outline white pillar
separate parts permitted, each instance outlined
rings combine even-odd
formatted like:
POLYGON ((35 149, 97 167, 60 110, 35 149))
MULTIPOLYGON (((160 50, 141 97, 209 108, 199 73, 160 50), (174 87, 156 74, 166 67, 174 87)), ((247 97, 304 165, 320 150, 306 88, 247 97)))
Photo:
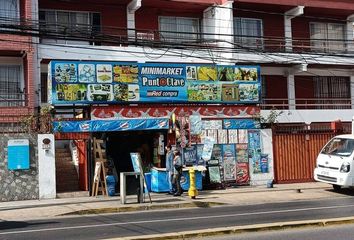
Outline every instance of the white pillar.
POLYGON ((127 28, 129 29, 128 32, 128 40, 135 39, 136 32, 135 29, 136 29, 135 24, 135 13, 141 6, 141 1, 143 0, 133 0, 128 4, 127 9, 127 28))
POLYGON ((289 110, 295 110, 296 108, 295 103, 296 105, 295 96, 295 80, 294 75, 288 75, 287 78, 287 82, 288 98, 289 110))
POLYGON ((39 189, 39 199, 56 198, 56 183, 55 160, 55 149, 54 134, 38 134, 38 165, 39 171, 38 175, 39 189), (49 142, 49 144, 45 144, 49 142))
POLYGON ((286 12, 285 11, 284 20, 285 39, 285 50, 288 52, 292 52, 292 32, 291 19, 297 16, 299 16, 303 14, 304 13, 303 8, 304 10, 304 6, 298 6, 294 8, 286 12))
POLYGON ((203 34, 204 40, 210 41, 210 44, 215 44, 219 47, 225 49, 219 52, 212 53, 216 59, 216 62, 220 64, 227 64, 225 65, 235 64, 231 61, 233 58, 233 54, 230 50, 235 46, 232 44, 234 41, 233 36, 234 32, 233 25, 233 1, 228 1, 220 6, 213 6, 208 8, 204 10, 203 19, 203 34))
POLYGON ((350 84, 351 100, 351 109, 354 109, 354 76, 350 76, 350 84))

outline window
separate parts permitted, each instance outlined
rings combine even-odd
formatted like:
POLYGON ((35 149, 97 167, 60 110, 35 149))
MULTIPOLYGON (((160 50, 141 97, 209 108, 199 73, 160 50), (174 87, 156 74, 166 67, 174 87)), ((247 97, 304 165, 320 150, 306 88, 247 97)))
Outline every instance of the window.
POLYGON ((21 66, 11 65, 0 65, 0 106, 19 106, 23 104, 23 95, 22 90, 23 88, 21 78, 22 80, 21 70, 21 66))
POLYGON ((311 46, 312 50, 322 52, 345 51, 345 24, 327 23, 310 23, 310 32, 311 46))
POLYGON ((47 43, 55 42, 54 43, 90 44, 84 39, 91 39, 100 29, 100 16, 98 13, 80 12, 71 12, 61 11, 47 10, 43 11, 41 10, 39 14, 40 23, 41 31, 51 36, 51 40, 47 39, 41 41, 47 43), (80 38, 75 41, 74 42, 75 38, 80 38))
POLYGON ((19 13, 19 0, 0 0, 0 24, 9 24, 13 25, 14 24, 19 23, 20 14, 19 13))
POLYGON ((263 49, 263 32, 262 21, 261 19, 247 18, 234 18, 234 24, 235 44, 248 48, 263 49))
POLYGON ((195 18, 173 17, 159 17, 159 21, 160 41, 178 42, 191 41, 195 41, 199 40, 200 36, 200 32, 199 19, 195 18))
POLYGON ((323 109, 341 109, 350 108, 350 79, 347 77, 324 77, 314 77, 314 87, 315 85, 314 95, 316 99, 317 104, 319 104, 318 108, 323 109))

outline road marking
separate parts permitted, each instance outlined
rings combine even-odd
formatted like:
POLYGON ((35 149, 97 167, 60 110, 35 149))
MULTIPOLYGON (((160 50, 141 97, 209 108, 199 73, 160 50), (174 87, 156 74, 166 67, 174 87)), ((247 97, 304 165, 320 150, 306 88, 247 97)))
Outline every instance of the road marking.
POLYGON ((213 216, 188 217, 180 218, 170 218, 164 219, 148 220, 136 221, 117 223, 95 224, 91 225, 83 225, 77 226, 61 227, 51 228, 37 229, 17 231, 1 232, 0 235, 7 235, 14 234, 29 233, 40 232, 53 231, 68 230, 72 229, 89 228, 103 227, 112 226, 120 226, 134 224, 152 223, 165 222, 193 220, 206 219, 218 218, 233 217, 239 216, 260 215, 267 214, 282 213, 306 211, 314 210, 333 209, 343 208, 354 207, 354 203, 353 205, 342 205, 323 207, 304 208, 284 210, 264 211, 260 212, 246 213, 228 214, 213 216))

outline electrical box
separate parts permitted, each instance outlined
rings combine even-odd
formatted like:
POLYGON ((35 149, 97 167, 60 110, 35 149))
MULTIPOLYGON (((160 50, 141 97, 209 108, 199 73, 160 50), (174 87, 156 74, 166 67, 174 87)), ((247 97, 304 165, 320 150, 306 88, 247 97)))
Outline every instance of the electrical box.
POLYGON ((8 141, 8 170, 18 170, 29 169, 29 164, 30 160, 29 155, 29 140, 27 139, 13 139, 8 141))

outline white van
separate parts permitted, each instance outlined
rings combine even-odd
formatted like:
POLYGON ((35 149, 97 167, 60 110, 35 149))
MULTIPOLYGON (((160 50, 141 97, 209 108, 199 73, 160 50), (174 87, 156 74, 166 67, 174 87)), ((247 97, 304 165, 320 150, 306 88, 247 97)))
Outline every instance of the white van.
POLYGON ((350 187, 354 186, 354 135, 350 134, 345 135, 339 135, 331 139, 323 148, 319 154, 316 161, 316 167, 314 171, 314 177, 316 181, 332 184, 334 189, 335 190, 339 190, 343 187, 350 187))

